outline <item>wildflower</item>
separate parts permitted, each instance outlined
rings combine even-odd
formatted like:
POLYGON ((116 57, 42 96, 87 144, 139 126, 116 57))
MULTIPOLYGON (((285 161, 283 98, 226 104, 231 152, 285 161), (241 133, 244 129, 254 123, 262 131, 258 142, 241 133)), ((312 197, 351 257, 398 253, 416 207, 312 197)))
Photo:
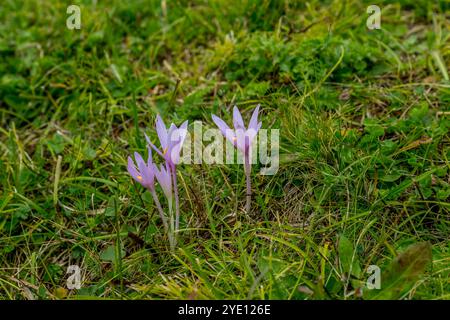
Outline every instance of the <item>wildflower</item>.
POLYGON ((172 182, 170 169, 166 166, 160 165, 160 169, 155 165, 157 164, 153 164, 153 170, 157 180, 159 183, 167 199, 171 202, 172 196, 172 182))
POLYGON ((159 173, 156 169, 156 167, 152 159, 152 153, 150 148, 148 148, 148 156, 147 163, 143 160, 142 156, 137 152, 134 153, 135 158, 137 165, 137 169, 131 157, 128 157, 128 163, 127 168, 129 173, 133 179, 144 187, 149 190, 157 207, 160 217, 163 223, 164 227, 167 233, 169 231, 167 219, 164 213, 158 198, 156 194, 155 187, 155 175, 164 191, 165 183, 161 183, 158 177, 159 173))
POLYGON ((179 206, 179 201, 177 181, 176 165, 179 163, 181 149, 187 134, 188 121, 183 122, 179 128, 172 123, 168 129, 159 115, 157 115, 156 125, 156 129, 159 140, 160 140, 161 150, 159 149, 152 143, 147 135, 145 136, 148 143, 157 153, 165 159, 167 166, 166 165, 167 172, 171 172, 174 193, 175 197, 175 209, 176 213, 175 224, 175 231, 179 230, 179 219, 180 215, 179 206))
POLYGON ((155 189, 154 179, 155 177, 152 166, 152 162, 151 149, 148 149, 149 155, 147 163, 146 164, 141 155, 137 152, 134 153, 135 158, 138 168, 137 170, 134 163, 130 155, 128 158, 128 163, 127 167, 128 171, 134 180, 146 188, 150 190, 155 189))
POLYGON ((251 153, 251 148, 252 142, 256 136, 262 124, 260 121, 258 124, 258 114, 260 105, 257 105, 251 117, 248 128, 246 128, 241 114, 238 108, 234 105, 233 112, 233 123, 234 129, 232 129, 220 118, 215 115, 212 115, 212 119, 221 131, 224 136, 239 150, 244 154, 244 169, 246 177, 246 186, 247 190, 246 195, 246 208, 247 214, 250 210, 251 200, 251 183, 250 179, 251 167, 250 161, 251 153))
POLYGON ((172 167, 179 163, 181 149, 187 134, 188 121, 183 122, 183 124, 178 128, 172 123, 168 130, 161 117, 158 114, 156 122, 156 130, 161 146, 161 150, 156 147, 151 141, 147 135, 145 136, 148 143, 151 147, 169 163, 170 167, 172 167))
POLYGON ((177 230, 176 228, 175 230, 172 208, 173 197, 172 196, 172 175, 171 171, 167 162, 166 162, 165 166, 161 164, 159 170, 156 164, 153 164, 153 169, 155 176, 161 187, 168 201, 169 209, 169 219, 170 217, 169 226, 169 240, 172 251, 176 245, 176 237, 173 232, 177 230))
POLYGON ((260 121, 258 124, 258 116, 260 104, 255 109, 253 113, 247 129, 246 129, 240 112, 236 106, 233 109, 233 120, 234 130, 229 127, 222 119, 212 114, 212 119, 221 131, 224 136, 238 149, 245 154, 249 153, 253 139, 256 137, 257 133, 261 127, 262 123, 260 121))

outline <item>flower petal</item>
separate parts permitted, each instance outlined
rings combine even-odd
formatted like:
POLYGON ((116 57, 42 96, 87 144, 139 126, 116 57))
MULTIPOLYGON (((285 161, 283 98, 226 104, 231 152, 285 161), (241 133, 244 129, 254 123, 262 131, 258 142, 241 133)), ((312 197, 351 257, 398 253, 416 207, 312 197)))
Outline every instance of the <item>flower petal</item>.
POLYGON ((255 138, 257 134, 257 130, 250 128, 246 131, 246 137, 247 135, 249 144, 251 144, 254 139, 255 138))
POLYGON ((233 124, 236 130, 239 129, 245 129, 245 125, 244 124, 243 119, 239 110, 236 105, 235 107, 234 105, 233 112, 233 124))
POLYGON ((138 179, 143 186, 145 187, 149 187, 149 184, 151 180, 151 178, 149 174, 147 166, 142 157, 139 153, 136 152, 134 153, 140 176, 140 179, 138 179))
POLYGON ((145 135, 147 140, 148 145, 150 145, 150 147, 156 151, 160 156, 164 158, 164 156, 162 152, 151 142, 147 135, 145 135))
POLYGON ((139 174, 137 170, 131 157, 129 155, 128 160, 127 169, 129 173, 133 178, 136 182, 141 183, 138 178, 139 174))
POLYGON ((159 138, 161 146, 163 150, 168 147, 168 132, 164 123, 162 119, 158 113, 156 123, 156 128, 157 134, 159 138))
POLYGON ((237 129, 236 132, 235 146, 244 153, 246 149, 247 145, 246 141, 248 141, 248 139, 246 135, 246 131, 243 129, 237 129))
POLYGON ((169 129, 167 130, 168 136, 167 135, 168 139, 169 144, 170 142, 174 131, 176 131, 178 129, 174 123, 171 123, 169 129))
POLYGON ((181 150, 185 139, 187 135, 187 129, 188 121, 186 121, 179 127, 181 128, 176 128, 172 130, 171 129, 170 137, 170 141, 169 154, 167 154, 168 157, 172 164, 178 164, 180 157, 181 150))
POLYGON ((147 145, 148 153, 147 167, 150 168, 152 163, 153 163, 152 158, 152 151, 150 147, 148 146, 147 145))
POLYGON ((159 169, 154 163, 153 165, 153 169, 155 173, 156 178, 158 181, 166 197, 170 200, 172 196, 172 190, 171 181, 170 170, 167 169, 169 168, 164 168, 162 164, 159 169))
POLYGON ((259 103, 253 112, 252 116, 249 123, 248 129, 252 129, 257 130, 258 121, 258 117, 260 105, 259 106, 259 103))
POLYGON ((180 140, 181 146, 183 144, 185 139, 187 135, 188 120, 186 120, 186 121, 182 123, 182 124, 179 128, 180 132, 181 142, 180 140))
POLYGON ((173 142, 169 149, 169 151, 165 154, 165 158, 168 159, 168 160, 170 164, 178 164, 180 156, 181 148, 181 141, 179 138, 177 141, 173 142))
POLYGON ((236 131, 231 129, 227 129, 225 135, 226 139, 234 146, 237 147, 237 140, 236 131))
POLYGON ((213 122, 214 122, 221 131, 224 136, 226 136, 227 129, 228 130, 230 130, 229 126, 220 118, 215 115, 212 115, 213 122))
POLYGON ((249 127, 246 133, 250 140, 249 139, 250 144, 252 143, 253 139, 257 136, 258 132, 260 129, 262 125, 262 122, 259 122, 254 125, 250 126, 249 127))

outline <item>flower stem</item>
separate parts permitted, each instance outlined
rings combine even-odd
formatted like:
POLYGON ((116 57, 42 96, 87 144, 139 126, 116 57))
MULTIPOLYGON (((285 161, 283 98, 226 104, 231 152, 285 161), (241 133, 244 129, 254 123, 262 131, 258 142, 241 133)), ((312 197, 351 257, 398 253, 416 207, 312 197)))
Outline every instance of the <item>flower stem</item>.
MULTIPOLYGON (((166 232, 168 237, 171 250, 172 251, 174 250, 176 243, 174 240, 172 229, 169 225, 167 218, 165 215, 156 193, 154 189, 150 190, 154 201, 157 207, 159 214, 164 226, 165 232, 166 232)), ((169 204, 169 218, 171 215, 171 204, 169 204)))
POLYGON ((180 216, 179 205, 179 198, 178 193, 177 178, 176 169, 174 165, 171 169, 173 181, 174 188, 175 202, 175 210, 176 214, 175 223, 175 231, 176 233, 179 229, 179 220, 180 216))
POLYGON ((176 235, 174 231, 174 223, 173 212, 172 199, 168 199, 169 205, 169 209, 170 225, 169 238, 170 248, 172 252, 174 252, 176 245, 176 235))
POLYGON ((246 211, 248 215, 250 213, 251 205, 251 196, 252 192, 251 187, 251 178, 250 180, 251 167, 249 157, 249 152, 247 151, 244 156, 244 168, 246 179, 246 211))
POLYGON ((154 189, 149 191, 151 192, 154 201, 155 203, 161 219, 163 223, 166 233, 169 233, 169 228, 167 220, 167 218, 164 214, 163 210, 156 193, 154 189))

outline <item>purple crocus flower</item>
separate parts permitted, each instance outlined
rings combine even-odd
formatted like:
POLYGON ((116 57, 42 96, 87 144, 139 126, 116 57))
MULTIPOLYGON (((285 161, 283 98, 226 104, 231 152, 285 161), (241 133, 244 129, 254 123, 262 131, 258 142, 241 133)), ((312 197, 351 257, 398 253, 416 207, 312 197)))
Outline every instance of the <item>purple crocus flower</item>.
POLYGON ((245 154, 249 152, 253 140, 256 136, 262 124, 260 121, 258 124, 258 116, 260 104, 255 109, 253 113, 249 123, 248 128, 245 128, 244 122, 240 112, 238 108, 234 105, 233 112, 233 121, 234 129, 232 129, 220 118, 215 115, 212 115, 212 119, 221 131, 224 136, 238 149, 245 154))
POLYGON ((165 165, 160 165, 159 170, 156 164, 153 164, 153 169, 155 176, 161 187, 167 199, 168 199, 170 223, 169 231, 169 237, 170 245, 172 250, 176 247, 176 236, 173 232, 177 230, 174 225, 172 210, 172 200, 173 202, 172 194, 172 171, 167 161, 166 161, 165 165))
MULTIPOLYGON (((175 226, 175 231, 179 230, 179 201, 177 181, 176 166, 179 162, 181 149, 187 134, 188 121, 183 122, 179 128, 172 123, 168 130, 160 115, 157 115, 156 124, 156 129, 158 137, 159 138, 162 150, 160 150, 152 143, 147 135, 145 136, 148 143, 157 153, 165 159, 166 163, 166 171, 171 173, 174 188, 176 217, 175 226)), ((165 195, 170 199, 168 195, 165 195)))
POLYGON ((152 156, 151 150, 152 149, 148 148, 148 152, 149 154, 148 158, 147 163, 143 160, 142 156, 137 152, 134 153, 135 158, 137 165, 137 169, 136 167, 130 155, 128 158, 128 163, 127 167, 128 171, 134 180, 146 188, 150 190, 154 190, 155 186, 154 180, 155 176, 153 169, 152 156))
POLYGON ((153 163, 153 169, 155 176, 161 187, 170 204, 171 204, 172 198, 172 179, 170 169, 166 166, 160 165, 160 169, 158 169, 157 165, 153 163))
POLYGON ((250 210, 251 198, 251 183, 250 178, 251 166, 250 161, 252 140, 253 141, 261 127, 262 123, 258 121, 259 105, 257 105, 251 117, 248 128, 246 128, 241 114, 238 108, 234 105, 233 112, 233 121, 234 129, 232 129, 220 118, 215 115, 212 115, 212 119, 221 131, 224 136, 239 150, 244 154, 244 169, 246 176, 247 193, 246 194, 246 208, 247 214, 250 210))
POLYGON ((146 139, 150 146, 160 155, 168 162, 171 167, 179 163, 181 149, 187 134, 188 121, 183 122, 179 128, 172 123, 168 129, 160 116, 161 115, 157 115, 156 125, 156 129, 158 137, 160 141, 161 146, 161 150, 156 147, 150 140, 146 134, 146 139))
MULTIPOLYGON (((155 175, 159 182, 158 176, 159 172, 157 171, 152 159, 152 153, 150 148, 148 148, 148 157, 147 162, 144 161, 141 155, 137 152, 134 153, 137 165, 137 169, 131 157, 128 157, 128 163, 127 167, 128 171, 134 180, 150 191, 159 212, 160 217, 163 223, 164 227, 167 233, 169 231, 167 219, 164 213, 158 198, 155 191, 155 175)), ((161 186, 164 191, 165 185, 160 182, 161 186)))

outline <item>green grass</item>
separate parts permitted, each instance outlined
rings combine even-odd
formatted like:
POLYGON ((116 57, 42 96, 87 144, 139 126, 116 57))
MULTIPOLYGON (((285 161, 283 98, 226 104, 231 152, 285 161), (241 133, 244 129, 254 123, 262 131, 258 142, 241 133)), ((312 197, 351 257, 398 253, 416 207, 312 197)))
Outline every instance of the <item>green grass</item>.
MULTIPOLYGON (((82 30, 66 29, 66 7, 74 1, 2 0, 0 12, 0 299, 106 298, 135 299, 185 298, 190 299, 361 299, 359 287, 366 281, 368 265, 380 265, 383 275, 392 274, 401 282, 377 297, 396 299, 450 299, 450 81, 450 10, 447 1, 406 0, 377 2, 382 9, 381 30, 368 30, 366 25, 368 1, 238 1, 233 5, 226 1, 76 1, 81 7, 82 30), (248 119, 255 104, 261 103, 263 128, 280 128, 280 167, 276 176, 258 176, 254 167, 252 214, 244 214, 245 184, 242 165, 181 165, 179 173, 182 218, 179 248, 172 254, 150 195, 132 181, 126 170, 126 157, 134 151, 145 152, 144 132, 157 139, 153 129, 156 113, 177 124, 198 120, 213 127, 211 112, 231 121, 230 108, 236 103, 248 119), (75 264, 82 268, 83 284, 81 290, 66 290, 67 266, 75 264)), ((365 299, 377 298, 376 293, 363 290, 365 299)))

